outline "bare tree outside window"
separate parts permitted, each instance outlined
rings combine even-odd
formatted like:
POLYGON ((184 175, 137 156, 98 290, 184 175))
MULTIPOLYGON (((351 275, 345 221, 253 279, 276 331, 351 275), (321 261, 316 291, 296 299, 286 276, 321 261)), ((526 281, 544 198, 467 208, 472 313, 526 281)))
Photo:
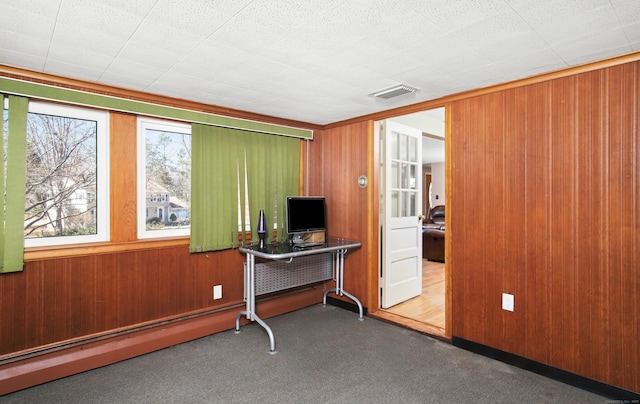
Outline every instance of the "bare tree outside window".
POLYGON ((97 170, 97 122, 89 120, 34 113, 28 113, 27 135, 25 221, 24 236, 31 238, 96 234, 97 230, 96 214, 97 204, 96 192, 97 170))

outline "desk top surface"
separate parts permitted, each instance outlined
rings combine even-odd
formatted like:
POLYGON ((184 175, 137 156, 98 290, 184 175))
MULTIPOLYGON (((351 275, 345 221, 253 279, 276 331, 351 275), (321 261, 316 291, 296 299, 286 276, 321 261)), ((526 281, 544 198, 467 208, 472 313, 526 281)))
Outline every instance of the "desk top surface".
POLYGON ((324 244, 316 246, 306 247, 300 247, 289 242, 275 243, 266 243, 261 249, 259 243, 240 247, 239 251, 246 254, 253 254, 254 256, 269 259, 285 259, 302 256, 318 254, 332 252, 340 250, 356 248, 361 247, 361 242, 339 238, 327 238, 324 244))

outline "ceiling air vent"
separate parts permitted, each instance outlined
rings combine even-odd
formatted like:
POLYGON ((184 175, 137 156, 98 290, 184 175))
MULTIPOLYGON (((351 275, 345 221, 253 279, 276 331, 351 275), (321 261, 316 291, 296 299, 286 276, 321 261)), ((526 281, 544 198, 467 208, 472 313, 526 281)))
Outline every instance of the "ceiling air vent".
POLYGON ((417 91, 417 89, 403 84, 398 84, 398 85, 374 92, 368 95, 378 98, 387 99, 396 97, 410 93, 413 93, 417 91))

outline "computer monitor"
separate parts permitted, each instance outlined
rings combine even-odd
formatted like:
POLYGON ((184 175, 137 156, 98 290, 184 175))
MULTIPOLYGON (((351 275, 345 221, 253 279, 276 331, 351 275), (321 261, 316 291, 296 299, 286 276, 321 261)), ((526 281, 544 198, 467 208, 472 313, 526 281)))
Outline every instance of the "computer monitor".
POLYGON ((326 202, 324 197, 320 196, 289 196, 286 199, 287 232, 290 236, 293 242, 302 241, 306 233, 326 232, 327 225, 326 216, 326 202))

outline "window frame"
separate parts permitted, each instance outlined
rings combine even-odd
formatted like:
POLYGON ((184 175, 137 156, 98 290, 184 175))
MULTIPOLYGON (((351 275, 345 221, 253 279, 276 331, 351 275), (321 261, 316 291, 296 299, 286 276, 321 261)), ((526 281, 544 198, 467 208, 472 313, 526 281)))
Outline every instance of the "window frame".
POLYGON ((90 235, 60 236, 29 238, 24 238, 24 247, 48 247, 103 242, 110 242, 110 184, 109 141, 110 136, 109 129, 109 112, 101 110, 65 104, 60 104, 42 101, 30 100, 28 112, 38 114, 61 116, 67 118, 95 121, 96 125, 96 228, 96 234, 90 235))
POLYGON ((187 134, 191 137, 191 124, 187 123, 142 116, 137 116, 137 140, 136 145, 137 175, 137 239, 153 239, 183 237, 189 237, 191 233, 191 227, 178 229, 170 229, 148 230, 146 228, 146 141, 146 130, 148 129, 160 131, 187 134))

